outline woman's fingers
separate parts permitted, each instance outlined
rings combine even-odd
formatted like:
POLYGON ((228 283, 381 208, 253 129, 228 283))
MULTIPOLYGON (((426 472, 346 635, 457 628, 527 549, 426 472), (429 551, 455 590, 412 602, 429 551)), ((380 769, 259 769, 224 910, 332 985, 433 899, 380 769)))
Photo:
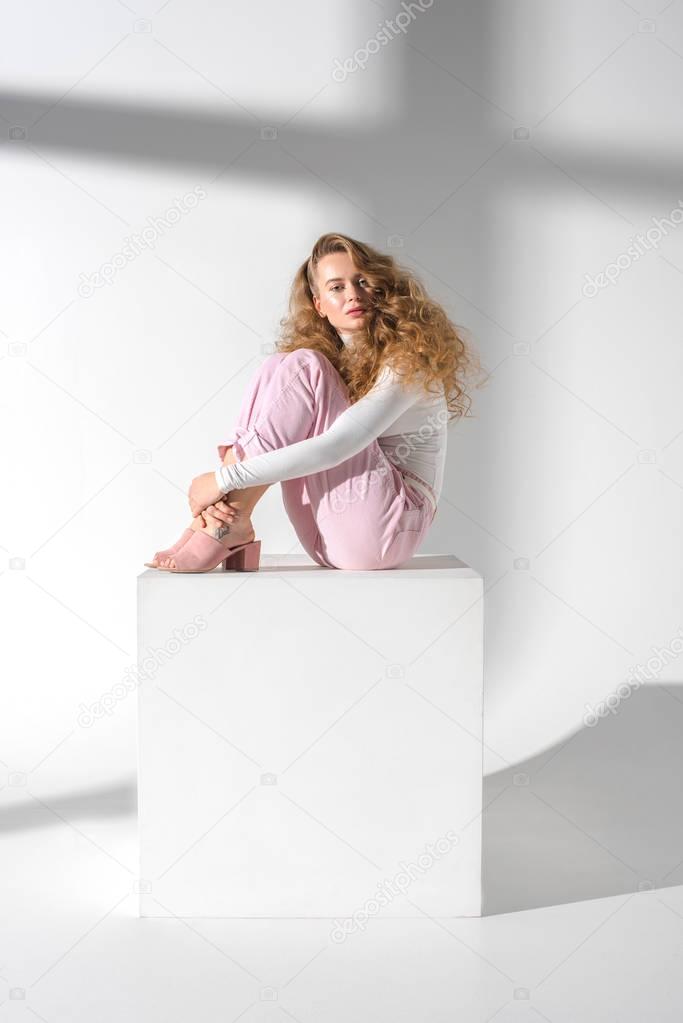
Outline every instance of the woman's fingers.
POLYGON ((227 524, 234 522, 237 517, 237 512, 223 500, 214 505, 210 505, 205 511, 214 518, 227 524))

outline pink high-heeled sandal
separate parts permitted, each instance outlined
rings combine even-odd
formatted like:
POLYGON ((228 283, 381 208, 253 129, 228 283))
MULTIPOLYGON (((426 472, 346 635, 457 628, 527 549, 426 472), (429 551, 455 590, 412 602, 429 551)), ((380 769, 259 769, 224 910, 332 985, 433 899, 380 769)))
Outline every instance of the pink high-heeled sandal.
POLYGON ((229 548, 203 531, 196 531, 174 558, 177 567, 159 566, 159 570, 178 573, 197 573, 210 572, 222 562, 223 570, 248 571, 255 571, 259 570, 261 541, 254 540, 229 548))
MULTIPOLYGON (((195 531, 188 526, 184 531, 179 540, 173 545, 169 549, 157 552, 153 557, 153 562, 157 562, 165 558, 174 556, 185 544, 192 536, 195 531)), ((145 567, 155 568, 159 568, 159 564, 149 563, 145 563, 145 567)))
MULTIPOLYGON (((183 548, 196 531, 188 527, 176 543, 166 550, 157 552, 153 557, 153 562, 172 557, 183 548)), ((222 444, 217 446, 219 457, 222 464, 226 453, 233 444, 222 444)), ((145 567, 156 568, 165 568, 153 563, 144 563, 145 567)), ((258 557, 255 565, 258 569, 258 557)), ((226 562, 230 559, 226 558, 226 562)))

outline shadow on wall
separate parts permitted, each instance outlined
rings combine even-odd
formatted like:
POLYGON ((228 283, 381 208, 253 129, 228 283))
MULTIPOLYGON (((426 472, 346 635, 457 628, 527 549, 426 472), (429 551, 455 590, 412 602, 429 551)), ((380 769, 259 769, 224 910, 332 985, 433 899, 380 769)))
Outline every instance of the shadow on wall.
POLYGON ((64 820, 71 822, 108 818, 134 816, 137 812, 137 786, 134 780, 132 783, 123 783, 96 788, 86 789, 68 794, 50 797, 49 802, 43 803, 34 798, 3 809, 0 813, 0 833, 41 828, 48 826, 63 826, 64 820))
MULTIPOLYGON (((483 851, 484 915, 492 915, 683 884, 683 816, 680 811, 681 780, 683 776, 683 684, 642 686, 605 716, 544 753, 484 779, 483 851)), ((134 817, 137 811, 136 782, 82 790, 48 799, 48 809, 35 799, 13 805, 0 813, 0 832, 27 830, 103 818, 134 817)))
POLYGON ((683 816, 680 811, 681 783, 683 776, 683 684, 641 686, 607 713, 560 744, 527 761, 485 778, 483 846, 484 916, 683 884, 683 816))

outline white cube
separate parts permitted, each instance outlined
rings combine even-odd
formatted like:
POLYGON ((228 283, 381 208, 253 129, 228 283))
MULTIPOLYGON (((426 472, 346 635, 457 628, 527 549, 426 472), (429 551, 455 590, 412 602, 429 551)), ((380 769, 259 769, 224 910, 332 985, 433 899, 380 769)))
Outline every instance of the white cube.
POLYGON ((264 557, 258 573, 176 574, 149 569, 139 577, 138 734, 140 856, 140 915, 192 917, 332 917, 349 932, 372 917, 477 916, 481 913, 483 642, 483 580, 454 556, 417 556, 401 568, 383 571, 342 571, 323 568, 302 557, 264 557))

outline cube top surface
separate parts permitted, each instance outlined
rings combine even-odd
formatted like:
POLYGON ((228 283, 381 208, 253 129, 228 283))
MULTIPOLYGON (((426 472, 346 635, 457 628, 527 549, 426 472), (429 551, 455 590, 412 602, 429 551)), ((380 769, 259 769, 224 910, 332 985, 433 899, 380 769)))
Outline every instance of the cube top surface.
MULTIPOLYGON (((328 576, 332 573, 339 578, 355 578, 359 576, 384 580, 388 578, 395 580, 402 577, 425 578, 429 575, 433 577, 466 580, 483 578, 478 572, 453 555, 432 555, 416 556, 400 567, 388 570, 376 570, 360 571, 331 569, 316 564, 304 554, 266 554, 261 556, 261 565, 258 573, 253 573, 254 576, 280 575, 284 572, 312 576, 328 576)), ((165 572, 155 569, 147 569, 137 577, 142 580, 174 575, 177 573, 165 572)), ((223 577, 226 573, 219 567, 205 575, 223 577)), ((198 574, 189 574, 189 578, 196 578, 198 574)))

